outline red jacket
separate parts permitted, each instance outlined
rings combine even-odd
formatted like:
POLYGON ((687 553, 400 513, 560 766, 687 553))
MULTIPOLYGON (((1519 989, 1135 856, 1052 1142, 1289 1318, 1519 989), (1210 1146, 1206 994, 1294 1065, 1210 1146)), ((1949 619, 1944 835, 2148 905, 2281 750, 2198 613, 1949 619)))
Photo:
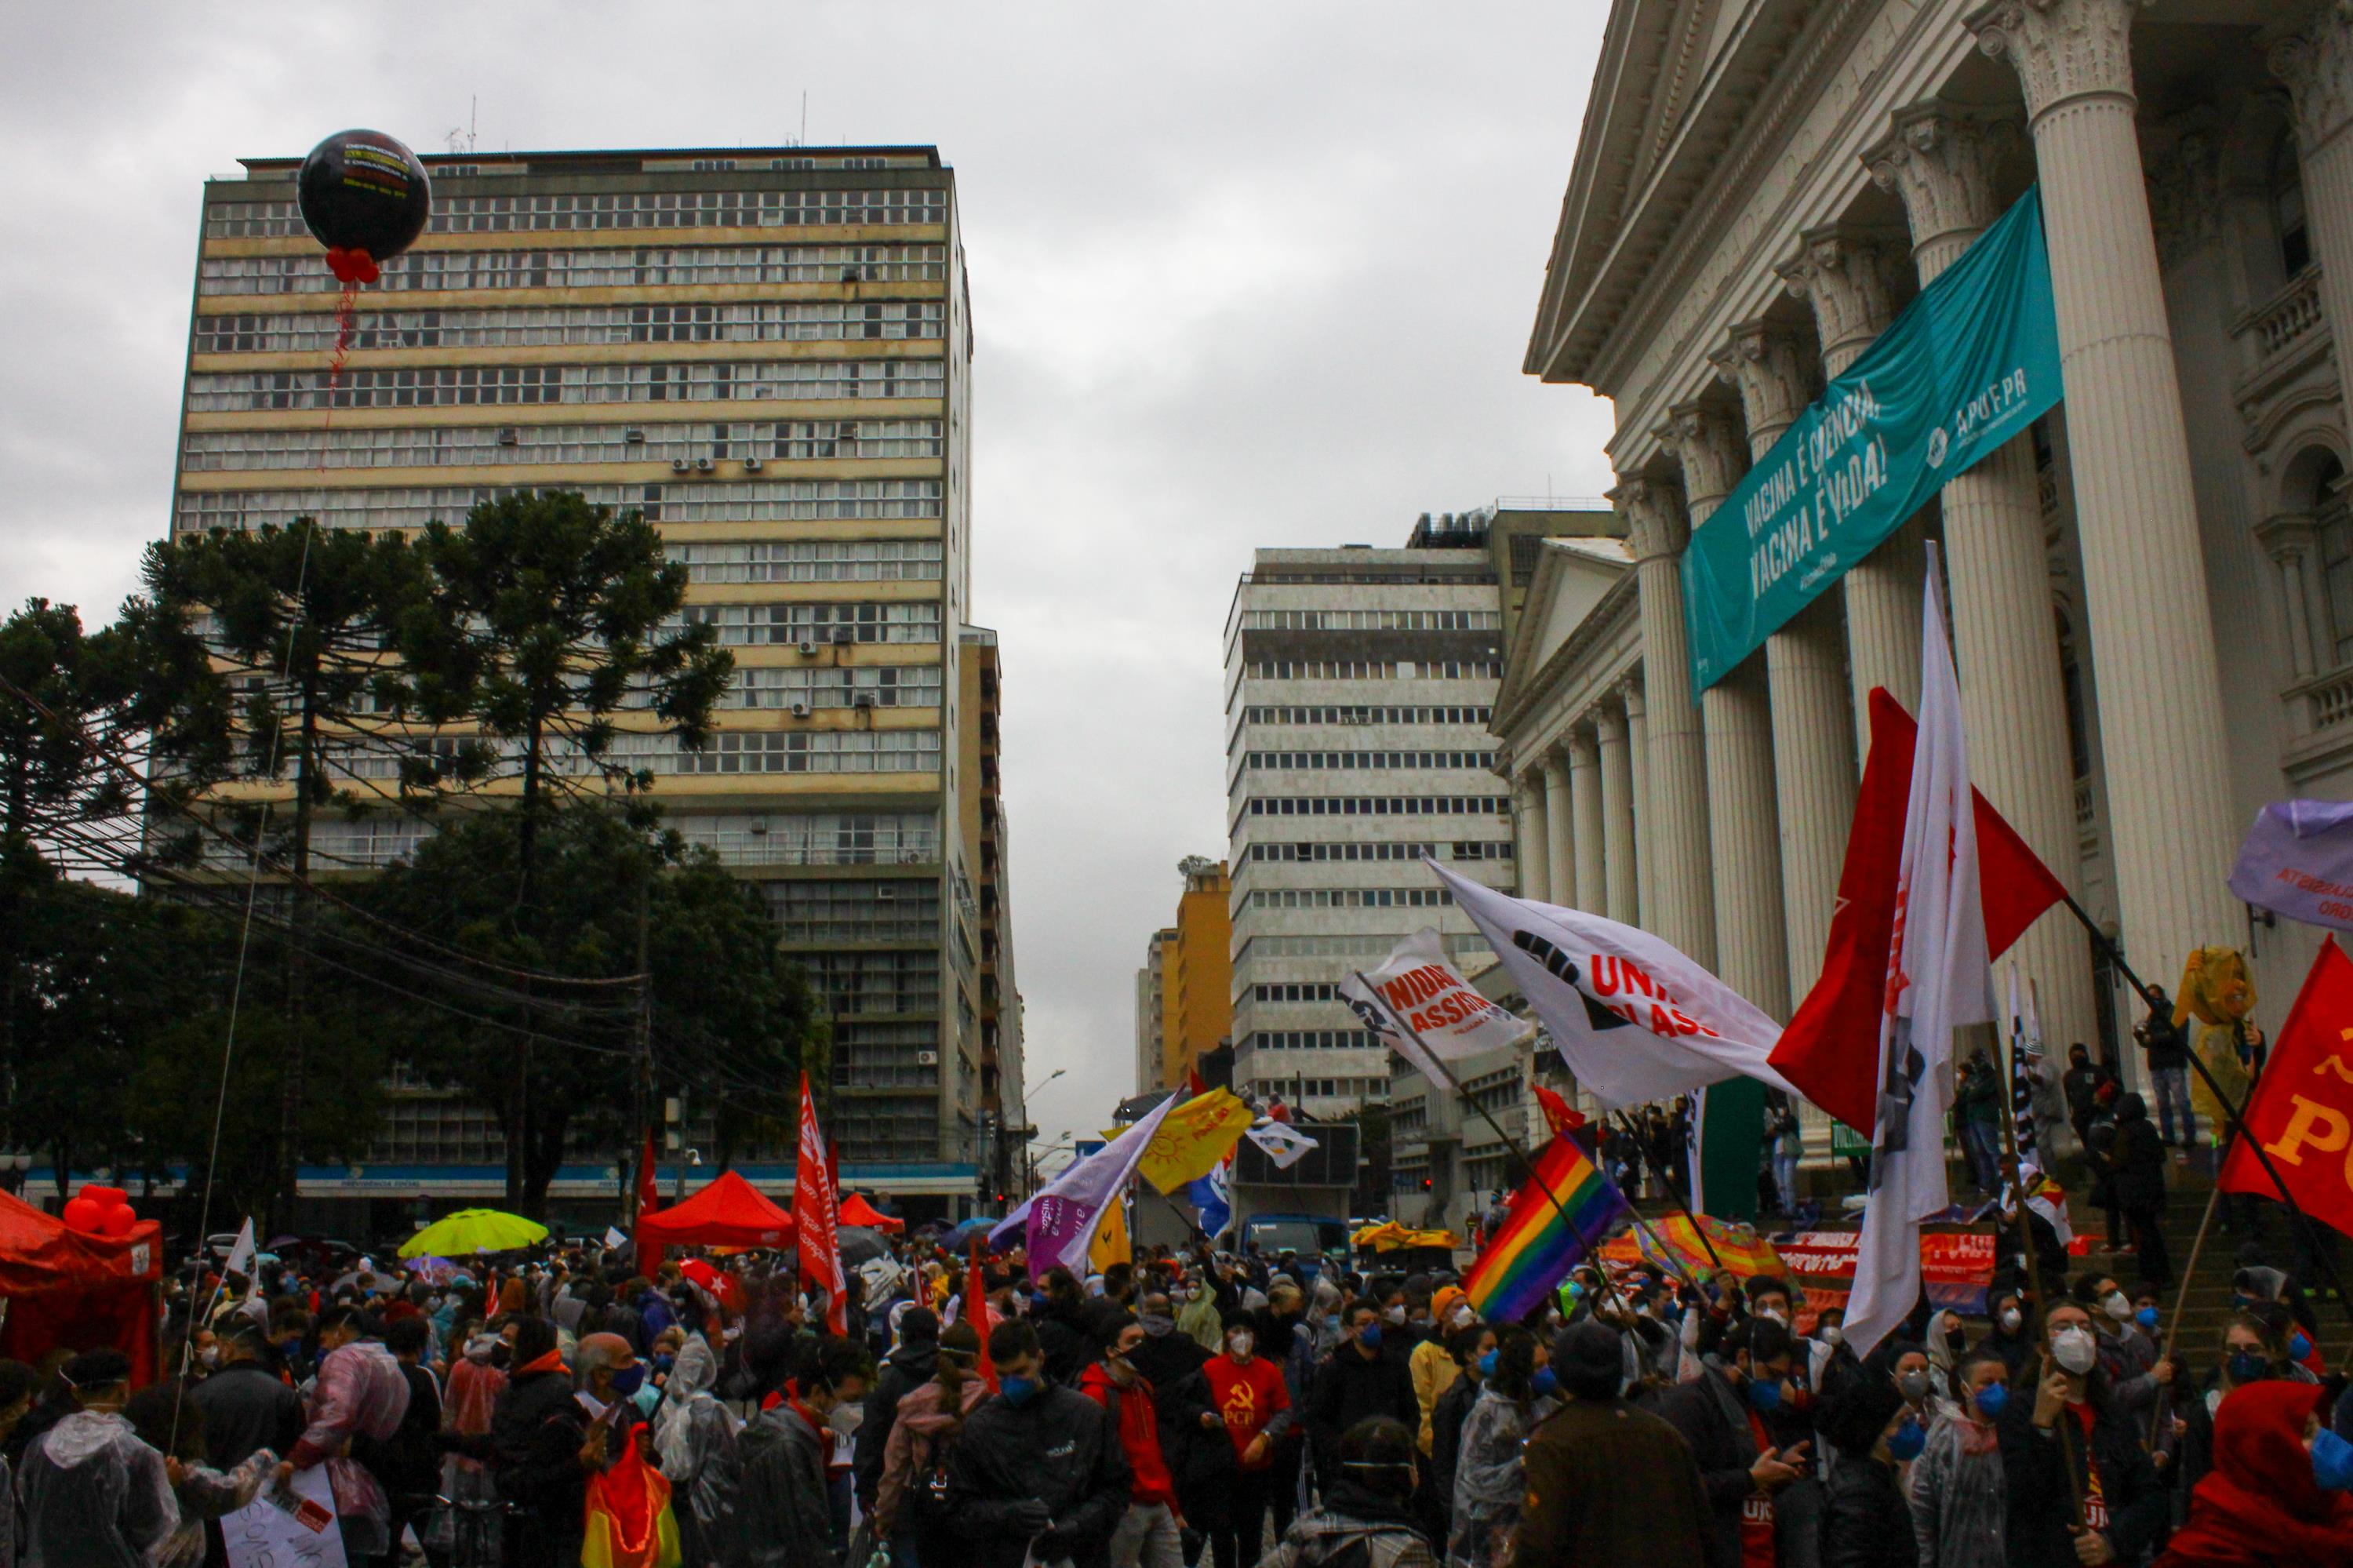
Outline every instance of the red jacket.
POLYGON ((1142 1506, 1159 1504, 1176 1507, 1173 1478, 1164 1459, 1158 1435, 1156 1405, 1151 1383, 1140 1376, 1124 1386, 1114 1382, 1100 1361, 1088 1366, 1082 1376, 1081 1391, 1113 1414, 1117 1421, 1120 1439, 1132 1470, 1131 1503, 1142 1506))

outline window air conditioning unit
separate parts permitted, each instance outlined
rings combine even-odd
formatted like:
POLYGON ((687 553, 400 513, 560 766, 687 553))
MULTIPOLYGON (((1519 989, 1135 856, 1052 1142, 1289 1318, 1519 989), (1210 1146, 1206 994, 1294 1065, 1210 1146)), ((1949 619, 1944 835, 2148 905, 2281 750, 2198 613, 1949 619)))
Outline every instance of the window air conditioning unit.
POLYGON ((671 466, 673 472, 682 474, 689 471, 691 466, 687 459, 681 458, 672 460, 671 466))
POLYGON ((860 692, 853 698, 853 707, 860 709, 872 709, 878 705, 877 694, 871 692, 860 692))
POLYGON ((501 446, 515 446, 519 444, 519 429, 514 427, 505 427, 499 429, 497 437, 497 443, 501 446))
POLYGON ((744 460, 743 465, 744 471, 754 473, 762 472, 764 466, 763 461, 756 457, 751 457, 744 460))
POLYGON ((790 706, 789 712, 793 717, 804 719, 809 717, 812 710, 808 702, 794 702, 790 706))
POLYGON ((627 428, 624 431, 623 439, 626 444, 642 444, 646 440, 645 431, 639 428, 627 428))
POLYGON ((797 645, 798 652, 805 657, 813 657, 818 651, 818 644, 811 639, 802 639, 797 645))
POLYGON ((853 630, 847 626, 837 626, 832 630, 831 641, 837 645, 849 645, 855 642, 855 635, 853 630))
POLYGON ((710 457, 695 459, 693 466, 696 471, 708 473, 713 471, 714 462, 710 457))
POLYGON ((917 1065, 927 1066, 934 1066, 938 1065, 939 1054, 935 1051, 919 1051, 916 1054, 917 1065))

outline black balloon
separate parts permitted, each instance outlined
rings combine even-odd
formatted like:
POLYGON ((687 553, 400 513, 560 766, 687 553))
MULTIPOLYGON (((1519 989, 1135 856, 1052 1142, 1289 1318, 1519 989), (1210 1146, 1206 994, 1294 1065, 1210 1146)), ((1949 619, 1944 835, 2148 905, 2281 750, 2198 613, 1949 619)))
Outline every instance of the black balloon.
POLYGON ((345 281, 375 281, 378 265, 405 250, 423 231, 430 213, 430 184, 424 166, 408 148, 392 136, 373 131, 350 130, 328 137, 312 149, 302 164, 298 180, 298 201, 306 228, 329 251, 330 267, 345 281))

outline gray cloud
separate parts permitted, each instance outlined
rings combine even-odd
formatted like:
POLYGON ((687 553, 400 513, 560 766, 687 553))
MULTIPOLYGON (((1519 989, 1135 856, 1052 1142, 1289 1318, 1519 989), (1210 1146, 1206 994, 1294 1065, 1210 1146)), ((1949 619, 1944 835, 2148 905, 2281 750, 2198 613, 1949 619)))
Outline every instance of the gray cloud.
POLYGON ((134 583, 138 548, 165 527, 201 180, 245 155, 298 154, 331 129, 371 124, 437 151, 478 94, 483 147, 769 144, 797 132, 806 88, 812 143, 935 143, 957 170, 976 315, 976 613, 1002 634, 1016 944, 1035 1077, 1070 1067, 1036 1108, 1042 1128, 1092 1128, 1130 1086, 1132 979, 1146 934, 1174 914, 1181 855, 1223 853, 1220 634, 1235 581, 1254 546, 1399 542, 1414 514, 1515 493, 1594 494, 1606 486, 1607 406, 1518 373, 1606 7, 1588 1, 1437 9, 1397 5, 413 5, 341 12, 309 5, 13 7, 0 24, 0 208, 8 214, 0 279, 9 323, 0 372, 0 593, 74 600, 101 619, 134 583))

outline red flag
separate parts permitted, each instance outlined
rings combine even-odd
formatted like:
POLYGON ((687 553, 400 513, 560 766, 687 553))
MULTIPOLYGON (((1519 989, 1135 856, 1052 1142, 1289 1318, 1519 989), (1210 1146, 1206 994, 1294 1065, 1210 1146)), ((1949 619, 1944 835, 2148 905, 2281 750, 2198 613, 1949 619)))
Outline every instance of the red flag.
POLYGON ((1586 1120, 1582 1114, 1571 1107, 1559 1094, 1540 1084, 1533 1084, 1531 1087, 1551 1131, 1556 1135, 1572 1131, 1583 1126, 1586 1120))
POLYGON ((1197 1066, 1190 1066, 1187 1071, 1187 1091, 1189 1096, 1197 1097, 1208 1092, 1208 1086, 1197 1066))
POLYGON ((2332 936, 2326 938, 2242 1110, 2247 1135, 2234 1140, 2217 1183, 2222 1191, 2274 1197, 2277 1191, 2249 1141, 2259 1144, 2303 1211, 2347 1234, 2353 1234, 2353 1176, 2347 1151, 2353 1143, 2353 965, 2332 936))
POLYGON ((961 1320, 970 1323, 976 1331, 980 1346, 976 1368, 978 1374, 992 1393, 997 1392, 997 1378, 987 1346, 992 1323, 987 1298, 985 1277, 980 1259, 980 1244, 976 1238, 971 1245, 961 1320))
MULTIPOLYGON (((1894 922, 1917 724, 1883 688, 1870 694, 1871 739, 1820 975, 1768 1057, 1771 1065, 1814 1103, 1858 1131, 1873 1131, 1876 1110, 1879 1034, 1894 922)), ((1982 796, 1972 790, 1989 959, 1999 958, 2040 915, 2066 897, 2064 887, 1982 796)))
MULTIPOLYGON (((649 1126, 646 1135, 637 1179, 638 1217, 640 1222, 659 1208, 659 1184, 656 1168, 656 1148, 654 1135, 649 1126)), ((636 1271, 641 1277, 650 1280, 656 1277, 663 1258, 663 1248, 658 1245, 649 1246, 640 1239, 637 1248, 636 1271)))
POLYGON ((818 1120, 806 1071, 801 1075, 801 1100, 793 1209, 802 1276, 828 1290, 827 1322, 833 1334, 847 1336, 846 1284, 837 1236, 838 1205, 828 1161, 826 1145, 818 1120))

